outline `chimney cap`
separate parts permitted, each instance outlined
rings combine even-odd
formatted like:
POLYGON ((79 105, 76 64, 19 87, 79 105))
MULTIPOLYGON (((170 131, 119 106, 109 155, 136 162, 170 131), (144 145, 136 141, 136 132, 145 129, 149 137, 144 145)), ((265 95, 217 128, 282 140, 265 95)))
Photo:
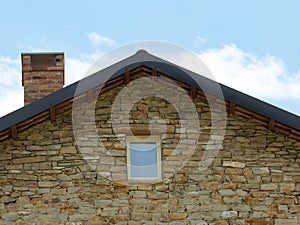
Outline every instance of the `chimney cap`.
POLYGON ((31 53, 21 53, 21 56, 26 55, 64 55, 64 52, 35 52, 31 53))
MULTIPOLYGON (((42 53, 21 53, 22 69, 22 75, 24 72, 41 71, 64 71, 64 54, 62 51, 61 53, 55 52, 44 52, 42 53)), ((22 83, 23 85, 23 80, 22 83)))

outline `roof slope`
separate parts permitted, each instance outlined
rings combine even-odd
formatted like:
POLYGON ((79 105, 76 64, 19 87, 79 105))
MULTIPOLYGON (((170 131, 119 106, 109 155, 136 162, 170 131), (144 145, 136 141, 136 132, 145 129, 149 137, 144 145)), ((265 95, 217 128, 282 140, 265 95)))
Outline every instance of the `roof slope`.
POLYGON ((232 103, 264 117, 269 118, 271 122, 276 122, 290 127, 292 132, 293 130, 300 131, 300 117, 296 115, 274 106, 260 100, 218 83, 205 77, 178 66, 148 53, 144 50, 140 50, 135 54, 85 78, 64 88, 37 101, 23 107, 1 118, 0 119, 0 133, 15 126, 20 123, 48 110, 53 107, 71 99, 76 95, 79 95, 106 82, 105 78, 107 74, 112 74, 109 80, 112 80, 129 71, 131 71, 139 67, 144 66, 155 70, 162 74, 166 74, 174 79, 195 87, 201 90, 204 88, 205 92, 212 95, 216 95, 215 90, 216 83, 218 86, 219 84, 224 96, 216 96, 219 97, 224 97, 227 102, 232 103), (80 84, 80 90, 77 88, 80 84))

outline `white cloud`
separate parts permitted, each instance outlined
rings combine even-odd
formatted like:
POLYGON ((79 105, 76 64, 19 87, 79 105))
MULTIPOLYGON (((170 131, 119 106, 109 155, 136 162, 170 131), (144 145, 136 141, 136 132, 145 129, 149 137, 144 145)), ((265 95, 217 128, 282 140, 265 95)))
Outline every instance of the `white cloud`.
MULTIPOLYGON (((213 49, 203 52, 199 55, 200 59, 209 67, 217 81, 231 87, 256 97, 267 100, 281 101, 290 100, 300 103, 300 72, 291 75, 287 75, 284 63, 281 59, 273 56, 267 55, 263 57, 258 57, 250 53, 243 51, 234 44, 226 45, 219 49, 213 49)), ((0 117, 5 115, 23 106, 23 89, 21 83, 21 64, 20 59, 12 59, 8 57, 0 56, 0 117)), ((65 70, 66 86, 83 78, 88 70, 103 53, 100 49, 92 54, 81 57, 74 57, 66 58, 65 70)), ((109 65, 113 60, 109 59, 105 65, 109 65)), ((190 59, 187 63, 191 64, 190 59)))
POLYGON ((91 63, 89 60, 74 58, 66 58, 65 61, 65 84, 66 86, 75 82, 83 78, 91 65, 91 63))
POLYGON ((207 39, 203 37, 197 36, 196 41, 198 43, 202 43, 203 44, 207 42, 207 39))
POLYGON ((23 89, 21 83, 22 76, 21 73, 20 64, 20 60, 16 60, 6 57, 0 56, 0 106, 1 104, 0 111, 0 117, 6 115, 6 114, 15 110, 23 106, 23 89))
POLYGON ((282 60, 273 56, 269 55, 262 57, 257 57, 240 49, 234 44, 225 45, 220 49, 213 49, 203 52, 199 55, 200 59, 209 67, 217 81, 231 87, 259 98, 280 100, 285 99, 289 99, 300 100, 300 72, 288 76, 284 64, 282 60))
MULTIPOLYGON (((88 54, 87 54, 82 57, 75 58, 75 57, 66 58, 65 61, 65 69, 66 73, 65 76, 66 80, 65 84, 68 85, 94 73, 110 65, 109 63, 107 63, 103 66, 98 66, 97 67, 100 57, 102 62, 105 58, 101 58, 104 55, 104 52, 100 49, 96 49, 94 53, 88 54)), ((111 64, 115 62, 111 60, 111 64)))
POLYGON ((1 94, 0 101, 0 106, 1 104, 0 113, 0 117, 1 117, 9 113, 14 111, 19 108, 23 107, 24 105, 23 88, 19 87, 15 88, 6 88, 0 89, 0 96, 1 94))
POLYGON ((0 78, 1 82, 0 85, 3 86, 9 87, 19 83, 18 80, 18 76, 20 76, 19 72, 20 72, 19 64, 19 60, 14 60, 7 57, 0 56, 0 78))
POLYGON ((107 37, 101 35, 95 32, 93 32, 88 34, 87 33, 87 38, 90 40, 94 47, 97 47, 101 45, 106 45, 110 47, 114 46, 115 44, 116 46, 116 42, 113 40, 107 37))
POLYGON ((107 37, 101 36, 101 35, 94 32, 87 34, 87 37, 91 42, 94 48, 95 48, 93 53, 84 55, 83 57, 77 57, 67 58, 65 59, 66 65, 65 64, 66 76, 66 85, 68 85, 83 78, 88 75, 96 71, 92 70, 91 66, 95 64, 105 52, 101 49, 98 47, 101 45, 105 45, 109 47, 116 45, 115 41, 107 37))

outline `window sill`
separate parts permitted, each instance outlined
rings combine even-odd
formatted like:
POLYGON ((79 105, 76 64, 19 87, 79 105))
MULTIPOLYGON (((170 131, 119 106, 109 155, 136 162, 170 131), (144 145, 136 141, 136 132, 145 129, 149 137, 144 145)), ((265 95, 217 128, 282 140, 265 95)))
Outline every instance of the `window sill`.
POLYGON ((169 183, 169 182, 168 178, 167 180, 157 179, 153 179, 149 180, 127 180, 113 181, 112 184, 117 187, 122 187, 134 185, 138 186, 139 185, 152 184, 165 183, 169 183))

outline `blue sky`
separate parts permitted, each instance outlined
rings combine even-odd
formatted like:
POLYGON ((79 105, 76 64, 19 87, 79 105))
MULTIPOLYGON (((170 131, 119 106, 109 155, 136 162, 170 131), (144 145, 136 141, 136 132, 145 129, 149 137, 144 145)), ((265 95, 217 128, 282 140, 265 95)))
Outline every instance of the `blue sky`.
POLYGON ((248 1, 215 1, 199 1, 194 0, 186 1, 169 0, 135 1, 98 1, 50 0, 38 1, 30 0, 24 1, 10 0, 1 3, 0 24, 0 92, 0 103, 4 106, 0 112, 0 116, 22 106, 22 94, 20 64, 20 56, 21 52, 54 51, 65 52, 66 60, 66 80, 70 83, 78 79, 83 72, 93 61, 98 56, 117 47, 134 41, 155 40, 170 42, 181 46, 197 54, 210 68, 218 81, 292 112, 300 115, 300 31, 299 27, 300 15, 300 1, 293 0, 287 1, 256 0, 248 1))

